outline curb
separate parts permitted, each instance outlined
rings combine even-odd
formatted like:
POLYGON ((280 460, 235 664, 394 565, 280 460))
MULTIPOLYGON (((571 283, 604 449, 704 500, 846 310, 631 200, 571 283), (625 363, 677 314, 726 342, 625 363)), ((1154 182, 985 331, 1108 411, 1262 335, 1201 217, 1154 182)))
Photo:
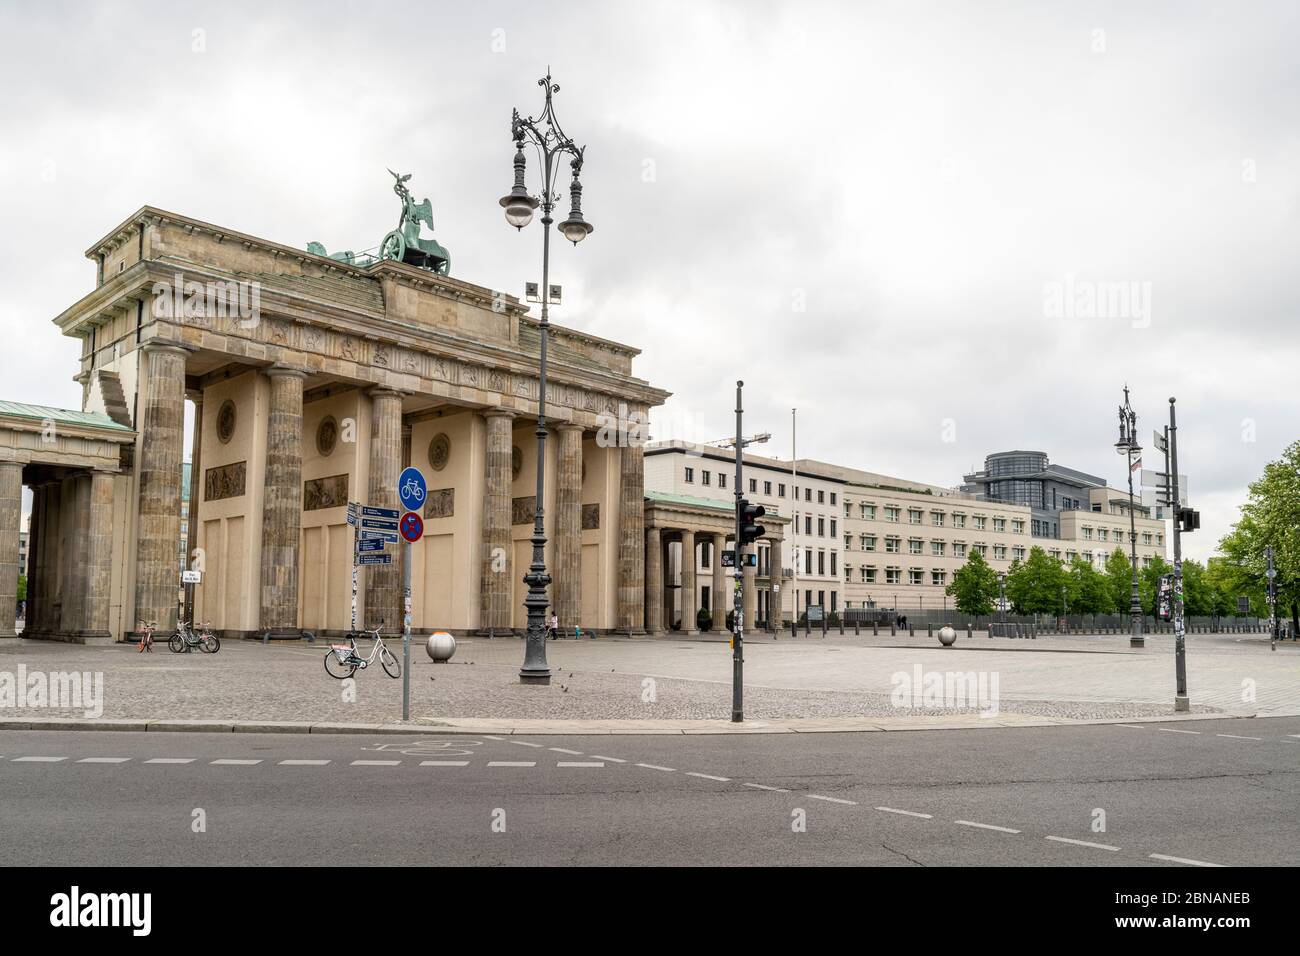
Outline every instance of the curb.
POLYGON ((1006 714, 990 718, 937 717, 928 719, 873 718, 803 719, 779 721, 756 720, 739 725, 723 720, 644 721, 640 720, 572 721, 543 720, 429 719, 421 723, 357 723, 289 721, 238 721, 41 718, 24 719, 0 718, 0 732, 5 730, 310 734, 379 734, 410 735, 447 734, 520 736, 537 735, 741 735, 787 733, 850 733, 1057 727, 1176 722, 1202 720, 1228 720, 1300 716, 1300 710, 1269 714, 1215 713, 1177 714, 1123 718, 1086 719, 1037 717, 1006 714))

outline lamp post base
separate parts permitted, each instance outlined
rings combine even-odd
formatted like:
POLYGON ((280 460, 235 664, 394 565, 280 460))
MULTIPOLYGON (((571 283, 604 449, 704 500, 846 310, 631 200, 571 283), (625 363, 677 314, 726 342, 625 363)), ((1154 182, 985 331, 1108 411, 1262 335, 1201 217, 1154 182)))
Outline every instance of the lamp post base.
POLYGON ((549 671, 541 673, 526 673, 521 671, 519 675, 519 683, 523 685, 538 685, 542 686, 549 685, 551 681, 551 675, 549 671))
POLYGON ((1130 648, 1141 648, 1145 646, 1144 637, 1130 637, 1130 648))
POLYGON ((1176 695, 1174 705, 1175 712, 1190 712, 1190 699, 1185 695, 1176 695))

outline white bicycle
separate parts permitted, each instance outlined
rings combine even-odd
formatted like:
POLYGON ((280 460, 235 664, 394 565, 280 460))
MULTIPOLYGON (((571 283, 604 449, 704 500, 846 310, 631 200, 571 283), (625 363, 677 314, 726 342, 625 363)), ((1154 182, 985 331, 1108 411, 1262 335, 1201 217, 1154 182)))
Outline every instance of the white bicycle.
POLYGON ((380 625, 374 628, 348 632, 347 636, 348 644, 332 644, 324 659, 324 666, 329 675, 340 680, 351 677, 357 669, 365 669, 378 658, 385 672, 392 678, 397 679, 401 674, 401 665, 384 643, 380 631, 384 623, 382 620, 380 625), (372 636, 375 642, 368 657, 361 657, 355 640, 360 636, 372 636))

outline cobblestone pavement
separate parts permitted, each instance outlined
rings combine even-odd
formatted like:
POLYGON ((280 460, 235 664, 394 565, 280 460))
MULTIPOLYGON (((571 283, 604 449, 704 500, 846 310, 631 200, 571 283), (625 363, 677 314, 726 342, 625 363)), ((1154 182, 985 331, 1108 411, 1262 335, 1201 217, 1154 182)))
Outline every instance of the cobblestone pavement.
MULTIPOLYGON (((1125 719, 1170 714, 1174 689, 1172 638, 1149 635, 1145 649, 1130 650, 1126 636, 1044 637, 1034 640, 964 638, 951 650, 923 637, 759 638, 745 644, 746 717, 768 719, 945 715, 975 712, 975 707, 898 708, 889 699, 897 673, 972 671, 997 677, 1001 713, 1082 719, 1125 719)), ((731 661, 726 641, 683 638, 564 640, 547 644, 554 679, 550 687, 520 686, 516 674, 524 652, 521 639, 462 639, 453 663, 434 665, 419 642, 411 645, 412 718, 616 719, 629 720, 718 719, 729 716, 731 661)), ((143 656, 131 645, 94 647, 14 640, 0 643, 0 683, 24 664, 28 671, 87 671, 104 673, 104 718, 385 722, 400 717, 402 684, 375 666, 356 675, 354 701, 345 700, 346 685, 327 676, 322 665, 327 643, 264 646, 256 642, 226 642, 218 655, 170 654, 164 646, 143 656)), ((1193 635, 1188 638, 1189 691, 1194 712, 1271 715, 1300 711, 1300 648, 1290 644, 1274 652, 1261 638, 1193 635)), ((13 708, 0 697, 0 717, 80 717, 81 710, 13 708)), ((400 639, 390 644, 401 657, 400 639)))

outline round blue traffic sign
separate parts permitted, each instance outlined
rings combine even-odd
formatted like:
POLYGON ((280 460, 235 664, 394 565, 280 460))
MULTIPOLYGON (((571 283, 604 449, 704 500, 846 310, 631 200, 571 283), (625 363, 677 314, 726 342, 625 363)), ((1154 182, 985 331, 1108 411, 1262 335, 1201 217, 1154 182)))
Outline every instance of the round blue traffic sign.
POLYGON ((399 532, 407 542, 416 542, 421 538, 424 528, 422 519, 419 514, 408 512, 402 515, 399 524, 399 532))
POLYGON ((397 490, 399 499, 404 509, 409 512, 422 510, 426 496, 426 485, 424 477, 419 470, 413 467, 406 467, 399 476, 397 490))

